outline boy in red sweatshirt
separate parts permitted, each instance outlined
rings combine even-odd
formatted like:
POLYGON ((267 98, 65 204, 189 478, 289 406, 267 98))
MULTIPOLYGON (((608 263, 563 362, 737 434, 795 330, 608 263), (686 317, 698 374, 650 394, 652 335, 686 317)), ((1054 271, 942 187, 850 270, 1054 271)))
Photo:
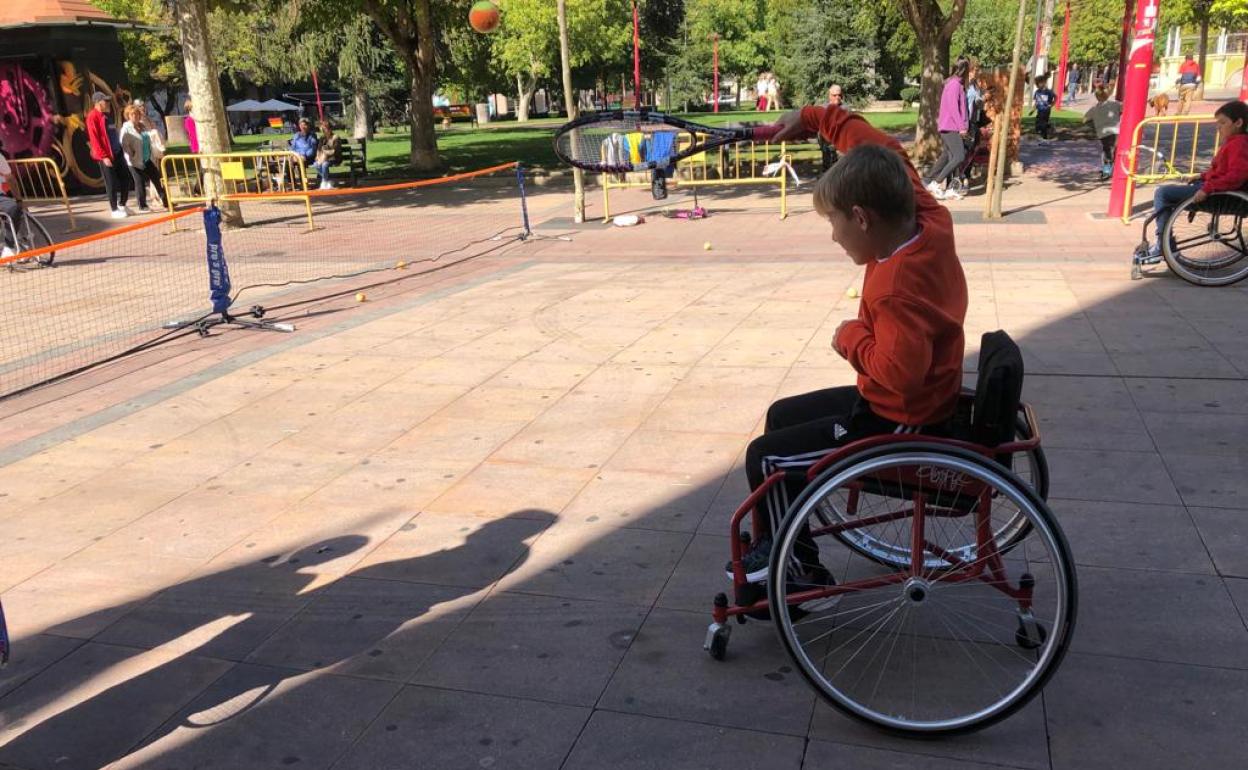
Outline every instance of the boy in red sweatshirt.
MULTIPOLYGON (((803 471, 840 446, 873 434, 939 432, 953 415, 961 388, 964 347, 963 324, 969 300, 965 277, 956 253, 951 214, 929 194, 898 142, 874 128, 860 116, 833 106, 804 108, 782 116, 775 142, 819 134, 841 154, 840 161, 819 179, 814 194, 815 209, 831 223, 833 239, 855 264, 865 267, 865 282, 857 316, 840 324, 831 343, 858 373, 856 387, 831 388, 778 400, 768 409, 764 434, 750 443, 746 455, 746 472, 752 490, 777 469, 803 471)), ((797 583, 830 584, 834 580, 818 561, 818 550, 808 533, 798 540, 797 583)), ((762 504, 773 533, 804 484, 789 480, 776 486, 762 504)), ((742 560, 751 583, 766 582, 772 542, 770 536, 760 539, 742 560)))

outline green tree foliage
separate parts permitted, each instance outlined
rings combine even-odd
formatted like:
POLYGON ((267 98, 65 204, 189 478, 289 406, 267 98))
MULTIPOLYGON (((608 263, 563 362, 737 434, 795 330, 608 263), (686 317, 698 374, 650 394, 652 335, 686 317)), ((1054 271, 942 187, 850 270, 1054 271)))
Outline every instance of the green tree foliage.
MULTIPOLYGON (((494 40, 493 53, 496 63, 515 81, 518 98, 517 116, 520 121, 528 120, 529 104, 540 79, 552 73, 559 54, 558 33, 555 4, 546 0, 502 0, 501 6, 503 13, 501 26, 494 40)), ((569 26, 571 27, 571 9, 569 9, 569 26)))
MULTIPOLYGON (((501 28, 493 37, 493 57, 499 68, 515 81, 519 104, 517 112, 519 120, 527 120, 529 102, 540 81, 558 72, 559 46, 555 4, 549 0, 503 0, 501 7, 503 11, 501 28)), ((567 4, 571 63, 573 67, 590 67, 599 70, 631 61, 632 21, 630 4, 624 0, 569 0, 567 4)))
MULTIPOLYGON (((687 23, 686 65, 690 74, 699 66, 705 70, 707 82, 711 79, 712 49, 712 35, 718 35, 719 65, 721 88, 725 80, 734 79, 744 85, 746 79, 771 66, 771 48, 765 27, 765 0, 686 0, 685 9, 687 23)), ((788 85, 781 82, 782 89, 788 85)))
MULTIPOLYGON (((1117 62, 1121 42, 1123 7, 1121 0, 1080 0, 1072 5, 1069 48, 1069 56, 1072 61, 1097 65, 1117 62)), ((1054 60, 1060 55, 1061 35, 1059 26, 1054 35, 1054 47, 1050 55, 1054 60)), ((1055 18, 1055 25, 1059 23, 1055 18)))
POLYGON ((962 23, 954 33, 951 45, 951 57, 965 56, 988 66, 1008 65, 1012 55, 1014 32, 1018 5, 998 0, 968 0, 966 14, 962 23))
POLYGON ((180 43, 171 15, 162 0, 93 0, 94 4, 116 18, 144 22, 154 27, 146 30, 119 30, 119 38, 122 45, 128 86, 135 95, 145 97, 162 116, 168 114, 174 106, 170 102, 175 92, 186 87, 180 43), (158 91, 164 91, 165 101, 161 102, 155 96, 158 91))
POLYGON ((770 57, 779 80, 789 95, 787 101, 790 105, 823 102, 828 88, 833 83, 840 84, 852 102, 861 104, 880 94, 883 79, 878 68, 880 58, 877 43, 878 29, 873 9, 837 0, 770 0, 767 4, 767 38, 774 46, 770 57))

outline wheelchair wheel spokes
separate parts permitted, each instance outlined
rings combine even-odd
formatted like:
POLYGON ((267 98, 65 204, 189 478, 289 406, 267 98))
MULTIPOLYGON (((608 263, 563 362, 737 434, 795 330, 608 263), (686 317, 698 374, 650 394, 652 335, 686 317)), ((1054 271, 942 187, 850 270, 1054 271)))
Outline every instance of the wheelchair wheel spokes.
POLYGON ((1167 237, 1163 237, 1163 253, 1171 270, 1186 281, 1203 286, 1229 285, 1248 276, 1248 243, 1243 232, 1244 217, 1248 212, 1248 203, 1237 194, 1217 194, 1202 204, 1194 204, 1191 200, 1182 204, 1167 224, 1167 237))
MULTIPOLYGON (((865 482, 834 491, 823 498, 814 511, 814 528, 823 528, 874 519, 880 522, 831 532, 843 543, 868 558, 889 566, 904 566, 910 563, 910 529, 905 519, 888 518, 899 509, 898 500, 889 488, 878 488, 886 482, 879 478, 874 485, 865 482)), ((975 502, 963 496, 954 501, 948 492, 941 501, 953 504, 935 513, 945 521, 940 529, 947 538, 937 545, 962 561, 975 558, 975 531, 967 508, 975 502)), ((1027 536, 1030 524, 1026 516, 1011 506, 993 504, 988 520, 997 550, 1008 551, 1027 536)), ((1049 482, 1048 465, 1042 450, 1038 448, 1000 460, 1007 463, 1021 481, 1037 493, 1042 500, 1047 498, 1049 482)), ((934 552, 924 556, 927 568, 949 567, 951 563, 934 552)), ((1025 420, 1018 418, 1015 438, 1023 440, 1031 437, 1025 420)))
MULTIPOLYGON (((18 253, 41 249, 53 245, 50 235, 44 226, 34 215, 27 211, 22 219, 22 225, 16 229, 17 249, 18 253)), ((20 261, 27 263, 32 261, 41 266, 51 266, 55 258, 55 251, 50 251, 36 255, 32 258, 20 261)))
POLYGON ((978 729, 1011 714, 1037 692, 1062 657, 1073 623, 1075 607, 1074 575, 1066 542, 1043 501, 1012 474, 990 461, 966 451, 909 446, 869 452, 832 467, 800 497, 778 534, 772 562, 773 575, 784 564, 811 562, 811 546, 801 533, 809 523, 820 561, 837 581, 836 587, 815 592, 825 601, 815 609, 809 593, 785 599, 778 584, 769 587, 772 616, 787 650, 805 677, 828 702, 854 717, 900 732, 936 734, 978 729), (890 502, 874 507, 878 540, 898 547, 886 562, 840 542, 815 514, 828 498, 863 500, 869 487, 890 502), (987 526, 999 507, 1005 520, 1021 517, 1026 523, 1011 551, 998 550, 987 526), (913 559, 916 543, 923 558, 913 559))
MULTIPOLYGON (((39 249, 52 246, 53 242, 49 233, 42 222, 28 212, 25 218, 27 235, 27 250, 39 249)), ((44 266, 51 266, 55 260, 56 252, 51 251, 35 256, 36 263, 44 266)))

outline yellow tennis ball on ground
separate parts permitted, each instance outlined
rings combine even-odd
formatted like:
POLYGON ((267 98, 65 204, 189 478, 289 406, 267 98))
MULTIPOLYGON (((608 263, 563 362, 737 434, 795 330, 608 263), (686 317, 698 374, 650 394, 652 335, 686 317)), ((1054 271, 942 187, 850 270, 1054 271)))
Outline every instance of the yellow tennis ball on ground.
POLYGON ((408 264, 404 261, 398 261, 396 264, 396 269, 405 269, 407 265, 408 264))
POLYGON ((364 292, 356 292, 355 298, 357 302, 365 302, 367 298, 364 292))
POLYGON ((850 298, 857 298, 859 295, 859 291, 857 287, 852 286, 846 291, 846 296, 850 298))
POLYGON ((707 251, 709 251, 712 249, 712 245, 710 241, 706 241, 703 245, 703 249, 707 251))

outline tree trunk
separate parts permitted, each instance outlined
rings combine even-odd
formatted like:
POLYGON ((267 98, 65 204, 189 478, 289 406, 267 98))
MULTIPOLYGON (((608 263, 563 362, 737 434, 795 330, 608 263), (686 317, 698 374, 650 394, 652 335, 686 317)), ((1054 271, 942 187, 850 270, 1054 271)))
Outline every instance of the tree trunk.
POLYGON ((1197 57, 1200 73, 1200 82, 1197 87, 1195 98, 1202 101, 1204 97, 1204 79, 1207 56, 1208 40, 1208 34, 1210 22, 1207 11, 1200 22, 1199 32, 1198 53, 1197 57))
POLYGON ((353 113, 353 138, 358 139, 372 140, 372 117, 370 113, 370 103, 366 89, 366 83, 361 77, 352 85, 353 113))
MULTIPOLYGON (((561 76, 563 86, 565 107, 567 111, 567 121, 575 120, 579 113, 579 106, 573 89, 570 64, 571 60, 566 7, 566 0, 557 0, 557 18, 560 42, 561 76)), ((585 221, 585 202, 583 172, 578 168, 573 168, 574 190, 574 221, 580 223, 585 221)))
MULTIPOLYGON (((230 152, 231 148, 224 102, 220 87, 219 71, 214 61, 208 29, 207 0, 173 0, 174 15, 179 29, 188 89, 192 102, 200 153, 208 154, 230 152)), ((225 193, 217 160, 206 159, 203 164, 204 169, 203 182, 205 195, 214 200, 225 193)), ((236 227, 244 224, 238 204, 234 202, 220 202, 224 224, 236 227)))
POLYGON ((916 129, 914 153, 919 160, 928 161, 940 153, 940 139, 937 124, 940 103, 946 76, 949 71, 949 40, 936 33, 919 39, 921 63, 920 106, 916 129))
POLYGON ((415 170, 427 171, 439 169, 441 163, 438 155, 432 101, 435 60, 436 37, 434 33, 430 0, 409 0, 403 3, 390 3, 383 0, 363 0, 363 8, 387 36, 408 69, 410 103, 408 109, 410 132, 410 146, 409 163, 415 170))
POLYGON ((410 126, 410 148, 409 163, 416 170, 429 171, 438 169, 441 164, 436 145, 435 124, 432 102, 432 79, 414 60, 410 65, 410 102, 408 111, 410 126))
POLYGON ((517 112, 517 118, 518 122, 525 122, 529 120, 529 112, 531 103, 536 90, 537 80, 537 76, 532 74, 526 79, 522 74, 517 74, 516 79, 518 91, 517 112))

